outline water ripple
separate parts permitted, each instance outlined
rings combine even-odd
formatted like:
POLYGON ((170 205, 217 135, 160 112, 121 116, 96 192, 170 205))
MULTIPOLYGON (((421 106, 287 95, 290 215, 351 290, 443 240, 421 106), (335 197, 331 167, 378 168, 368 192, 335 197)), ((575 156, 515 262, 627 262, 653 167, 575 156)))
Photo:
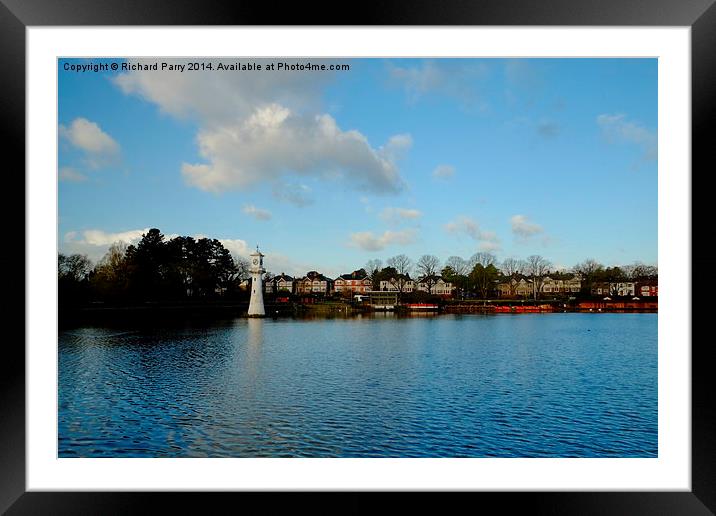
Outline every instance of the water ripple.
POLYGON ((63 457, 653 457, 657 456, 657 314, 535 314, 522 317, 444 316, 429 319, 247 320, 224 321, 212 326, 142 330, 82 328, 61 332, 59 342, 59 454, 63 457))

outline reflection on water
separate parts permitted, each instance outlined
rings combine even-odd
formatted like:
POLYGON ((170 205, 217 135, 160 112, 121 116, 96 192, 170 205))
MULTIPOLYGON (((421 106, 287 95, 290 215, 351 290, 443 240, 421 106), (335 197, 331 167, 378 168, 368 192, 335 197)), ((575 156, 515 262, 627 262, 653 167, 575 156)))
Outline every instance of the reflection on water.
POLYGON ((77 328, 59 334, 59 455, 63 457, 164 457, 657 457, 657 314, 627 314, 440 315, 418 312, 404 318, 388 312, 350 318, 322 319, 240 319, 158 328, 77 328))

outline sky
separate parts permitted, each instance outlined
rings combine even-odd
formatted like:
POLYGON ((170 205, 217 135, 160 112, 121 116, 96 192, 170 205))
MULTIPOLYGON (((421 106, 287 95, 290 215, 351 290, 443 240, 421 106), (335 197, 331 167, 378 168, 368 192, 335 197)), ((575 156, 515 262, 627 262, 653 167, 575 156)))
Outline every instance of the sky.
POLYGON ((562 270, 591 257, 606 265, 657 262, 657 59, 227 59, 182 59, 144 58, 140 60, 72 59, 58 61, 58 251, 85 254, 96 263, 115 240, 136 243, 149 228, 159 228, 167 238, 178 235, 217 238, 235 255, 246 256, 259 245, 268 271, 300 276, 313 269, 332 277, 363 267, 370 260, 405 254, 415 260, 428 253, 443 261, 454 255, 465 258, 484 250, 500 259, 542 255, 562 270), (350 65, 348 70, 277 70, 281 64, 350 65), (218 70, 218 64, 261 64, 262 70, 218 70), (156 62, 158 70, 122 70, 124 64, 152 66, 156 62), (189 70, 189 63, 199 63, 199 70, 189 70))

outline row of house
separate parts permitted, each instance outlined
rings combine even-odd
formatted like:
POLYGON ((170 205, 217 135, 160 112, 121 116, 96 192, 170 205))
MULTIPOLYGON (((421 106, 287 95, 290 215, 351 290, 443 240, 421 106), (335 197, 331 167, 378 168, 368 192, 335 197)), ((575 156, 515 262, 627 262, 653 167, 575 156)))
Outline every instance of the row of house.
POLYGON ((658 297, 658 285, 656 281, 647 281, 645 282, 619 282, 609 283, 605 282, 595 283, 592 287, 592 293, 596 295, 615 296, 625 296, 658 297))
MULTIPOLYGON (((330 295, 334 293, 344 293, 349 291, 355 294, 363 294, 373 290, 373 282, 361 268, 360 270, 332 279, 316 271, 310 271, 303 277, 295 278, 283 273, 265 280, 264 287, 267 293, 288 293, 300 295, 311 294, 330 295)), ((591 286, 591 294, 596 296, 645 297, 658 297, 658 286, 656 280, 650 281, 596 282, 591 286)), ((430 282, 423 280, 406 280, 398 282, 385 280, 379 282, 379 291, 409 293, 419 291, 450 298, 455 292, 454 284, 439 276, 433 276, 430 282)), ((582 280, 578 274, 564 274, 553 277, 549 276, 543 278, 540 283, 539 292, 544 296, 574 295, 582 291, 582 280)), ((528 298, 534 295, 534 283, 531 278, 524 276, 507 281, 498 281, 494 290, 496 296, 504 298, 516 297, 528 298)))
MULTIPOLYGON (((573 275, 558 279, 547 276, 543 279, 540 288, 541 293, 554 295, 559 294, 579 293, 581 289, 581 278, 577 275, 573 275)), ((505 282, 498 282, 497 292, 500 297, 509 297, 513 296, 522 297, 528 297, 534 295, 534 284, 532 279, 522 276, 519 280, 515 279, 505 282)))
POLYGON ((319 294, 328 295, 335 292, 340 293, 347 291, 362 293, 372 290, 372 282, 364 271, 355 271, 350 274, 344 274, 335 279, 331 279, 316 271, 310 271, 304 277, 298 278, 294 278, 284 273, 278 275, 265 281, 264 288, 267 293, 276 293, 285 292, 293 294, 319 294))
MULTIPOLYGON (((592 295, 602 296, 639 297, 658 297, 658 284, 656 280, 649 280, 645 281, 599 282, 593 283, 590 290, 592 295)), ((540 288, 540 293, 548 295, 563 295, 580 293, 582 289, 582 280, 577 274, 556 279, 548 276, 543 279, 540 288)), ((498 282, 498 296, 503 297, 515 296, 520 297, 529 297, 534 295, 534 283, 531 278, 523 277, 518 280, 514 279, 509 282, 498 282)))
POLYGON ((410 293, 415 291, 419 291, 442 296, 453 296, 453 287, 452 283, 446 281, 441 277, 437 276, 430 282, 408 280, 401 283, 383 280, 379 282, 380 290, 392 292, 401 291, 404 293, 410 293))
MULTIPOLYGON (((310 271, 302 278, 295 278, 282 273, 265 281, 264 286, 266 293, 278 293, 283 292, 300 295, 305 294, 318 294, 329 295, 335 293, 344 293, 349 291, 356 294, 362 294, 373 290, 373 283, 364 271, 360 270, 349 274, 344 274, 334 279, 329 278, 316 271, 310 271)), ((389 281, 380 281, 380 291, 401 291, 406 293, 416 291, 429 292, 436 295, 448 296, 452 295, 453 285, 442 278, 437 276, 430 282, 407 280, 398 285, 389 281)))

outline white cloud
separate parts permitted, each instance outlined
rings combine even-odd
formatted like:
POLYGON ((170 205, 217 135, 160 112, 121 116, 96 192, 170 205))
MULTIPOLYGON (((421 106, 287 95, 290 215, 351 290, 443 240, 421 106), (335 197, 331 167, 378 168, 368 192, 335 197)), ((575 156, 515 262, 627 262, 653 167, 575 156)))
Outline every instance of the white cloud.
POLYGON ((182 164, 182 172, 188 184, 207 191, 218 192, 230 189, 245 189, 265 181, 276 182, 291 174, 316 177, 325 180, 343 180, 356 187, 378 193, 398 193, 404 186, 393 156, 395 145, 388 144, 385 149, 373 149, 364 135, 354 130, 342 131, 330 115, 302 116, 276 104, 257 109, 247 120, 234 125, 201 130, 197 137, 201 155, 208 163, 182 164))
POLYGON ((71 167, 60 167, 58 175, 60 181, 81 182, 87 180, 87 176, 86 176, 75 169, 71 167))
POLYGON ((101 129, 99 125, 84 118, 80 117, 73 120, 69 127, 62 125, 59 126, 59 136, 67 141, 75 147, 83 151, 87 164, 92 168, 99 168, 111 163, 117 158, 120 148, 118 143, 108 134, 101 129))
POLYGON ((134 244, 138 243, 144 233, 148 232, 150 228, 146 228, 117 232, 108 232, 97 229, 92 229, 81 231, 70 231, 65 234, 63 241, 60 246, 62 252, 69 254, 84 254, 91 260, 96 263, 105 255, 111 245, 117 242, 123 242, 127 244, 134 244))
POLYGON ((414 229, 408 229, 400 231, 386 231, 381 235, 374 235, 371 231, 354 233, 350 234, 350 245, 369 251, 377 251, 382 250, 391 245, 407 245, 415 242, 416 233, 414 229))
POLYGON ((222 244, 231 254, 244 257, 248 257, 249 255, 254 249, 250 248, 245 240, 237 239, 218 239, 222 244))
POLYGON ((407 151, 412 147, 413 142, 411 134, 403 133, 405 134, 397 134, 390 137, 386 145, 380 149, 380 153, 388 159, 395 161, 403 157, 407 151))
POLYGON ((480 242, 480 246, 486 248, 483 250, 495 250, 499 248, 499 239, 495 233, 491 231, 486 231, 481 229, 479 223, 467 216, 461 216, 454 220, 444 225, 446 231, 453 234, 465 234, 474 240, 480 242))
MULTIPOLYGON (((302 73, 292 71, 217 71, 218 63, 237 63, 236 59, 202 60, 214 68, 212 80, 206 80, 205 74, 153 71, 131 72, 119 75, 114 81, 125 94, 139 96, 157 105, 161 111, 175 117, 197 119, 200 126, 197 141, 203 162, 182 164, 181 171, 188 185, 207 191, 218 192, 234 189, 246 189, 261 183, 271 184, 276 197, 299 206, 309 204, 311 199, 299 190, 286 191, 289 176, 311 177, 321 180, 343 181, 356 188, 379 193, 396 193, 404 187, 396 162, 412 143, 410 136, 405 134, 393 135, 383 147, 372 147, 366 137, 357 130, 342 130, 332 116, 321 112, 321 101, 325 87, 335 76, 334 72, 302 73)), ((306 63, 306 59, 251 59, 238 62, 266 65, 306 63)), ((336 61, 329 59, 311 59, 312 64, 328 64, 336 61)), ((166 62, 186 65, 190 60, 172 59, 166 62)), ((131 63, 151 63, 155 60, 131 60, 131 63)))
MULTIPOLYGON (((217 71, 219 63, 230 64, 238 62, 259 64, 265 67, 270 64, 277 66, 279 62, 288 64, 305 63, 305 59, 253 59, 202 59, 202 63, 213 66, 213 72, 199 73, 181 73, 166 71, 133 71, 118 75, 114 81, 125 94, 138 96, 157 105, 161 111, 177 118, 194 117, 208 127, 230 125, 241 119, 249 117, 256 109, 273 103, 277 103, 297 111, 314 111, 320 108, 322 91, 335 78, 335 72, 306 73, 284 70, 264 71, 217 71), (211 73, 211 80, 207 80, 207 73, 211 73)), ((166 63, 186 65, 196 59, 164 59, 166 63)), ((155 59, 130 59, 131 63, 145 64, 154 63, 155 59)), ((311 63, 326 64, 336 61, 329 59, 312 59, 311 63)))
POLYGON ((406 220, 414 220, 422 216, 422 212, 416 209, 401 208, 391 207, 387 207, 381 212, 380 216, 384 221, 392 224, 396 224, 406 220))
POLYGON ((596 119, 597 124, 601 129, 603 134, 610 143, 630 143, 638 145, 642 150, 644 160, 657 160, 658 150, 657 134, 637 122, 627 120, 626 116, 622 114, 600 114, 596 119))
POLYGON ((525 215, 514 215, 510 220, 513 234, 520 238, 525 239, 544 232, 542 226, 530 221, 525 215))
POLYGON ((145 228, 113 233, 95 229, 81 231, 82 237, 77 239, 78 232, 72 231, 65 234, 65 242, 71 242, 82 243, 95 246, 108 246, 116 242, 121 241, 130 244, 137 243, 150 228, 145 228))
POLYGON ((441 179, 447 179, 453 177, 455 173, 454 167, 449 165, 441 164, 434 169, 432 173, 433 177, 441 179))
POLYGON ((253 205, 245 205, 242 211, 246 214, 258 220, 266 221, 271 219, 272 215, 270 211, 264 209, 258 208, 253 205))

